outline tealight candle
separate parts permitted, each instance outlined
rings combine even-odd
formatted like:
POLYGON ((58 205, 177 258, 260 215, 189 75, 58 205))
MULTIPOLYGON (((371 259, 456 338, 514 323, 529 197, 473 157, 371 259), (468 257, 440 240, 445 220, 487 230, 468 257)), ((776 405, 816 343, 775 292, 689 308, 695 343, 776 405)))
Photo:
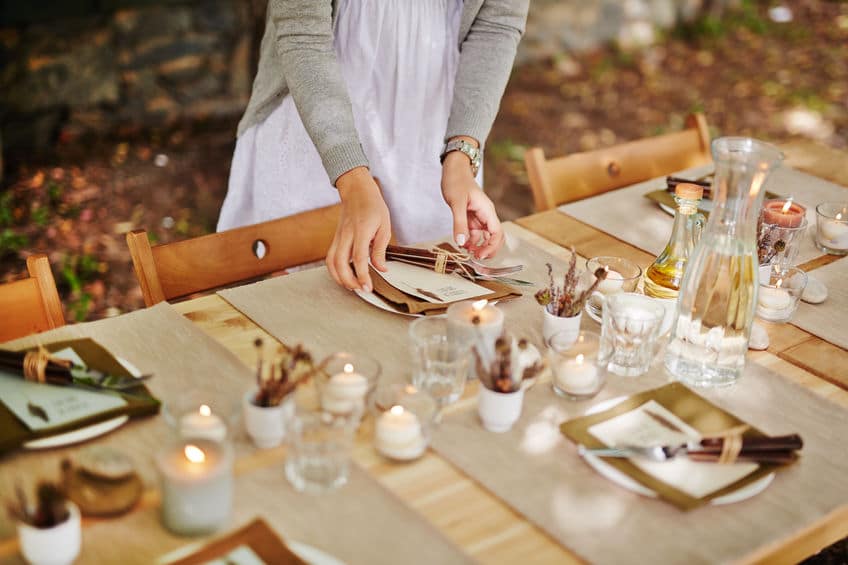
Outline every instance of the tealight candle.
POLYGON ((157 461, 162 490, 161 514, 164 525, 174 533, 182 535, 197 535, 210 533, 219 529, 229 521, 232 505, 233 477, 233 458, 229 445, 201 439, 193 439, 171 446, 158 456, 157 461))
POLYGON ((210 407, 205 404, 201 404, 197 410, 184 414, 180 419, 179 431, 185 437, 200 438, 220 442, 226 438, 227 432, 227 428, 223 419, 212 411, 210 407))
POLYGON ((579 354, 573 359, 569 359, 565 360, 559 364, 555 372, 556 376, 556 383, 558 387, 565 392, 576 395, 584 395, 594 393, 598 386, 598 368, 592 363, 586 361, 583 354, 579 354))
POLYGON ((776 288, 765 286, 761 286, 758 298, 758 306, 761 308, 776 311, 783 311, 792 306, 792 299, 788 291, 780 287, 780 280, 776 288))
POLYGON ((796 266, 785 271, 771 271, 768 277, 764 277, 758 291, 756 313, 759 318, 774 322, 786 322, 791 319, 807 284, 808 276, 796 266))
POLYGON ((763 207, 763 222, 784 227, 799 227, 804 218, 806 210, 803 206, 792 201, 792 199, 784 200, 771 200, 766 202, 763 207))
POLYGON ((376 422, 375 433, 375 445, 378 451, 388 458, 400 460, 411 460, 420 457, 426 449, 427 443, 421 424, 417 416, 412 411, 404 409, 401 405, 396 405, 381 415, 376 422))
POLYGON ((848 251, 848 203, 830 202, 817 205, 817 241, 820 247, 831 253, 844 254, 848 251))
POLYGON ((597 291, 605 295, 618 293, 623 291, 624 278, 622 274, 605 266, 606 274, 606 278, 598 284, 597 291))
POLYGON ((337 414, 347 414, 364 409, 365 400, 369 387, 368 379, 363 375, 355 371, 353 363, 348 363, 343 366, 342 371, 331 376, 321 396, 322 408, 326 411, 337 414))
POLYGON ((476 345, 476 347, 490 356, 494 354, 494 343, 503 332, 504 318, 503 312, 484 299, 474 302, 462 302, 450 305, 447 311, 448 331, 452 339, 468 340, 476 345))
POLYGON ((597 365, 600 342, 600 337, 596 332, 586 331, 581 331, 576 340, 562 339, 564 334, 557 334, 550 341, 549 359, 553 377, 552 383, 554 391, 559 395, 579 400, 589 398, 598 393, 603 385, 605 374, 602 368, 597 365))

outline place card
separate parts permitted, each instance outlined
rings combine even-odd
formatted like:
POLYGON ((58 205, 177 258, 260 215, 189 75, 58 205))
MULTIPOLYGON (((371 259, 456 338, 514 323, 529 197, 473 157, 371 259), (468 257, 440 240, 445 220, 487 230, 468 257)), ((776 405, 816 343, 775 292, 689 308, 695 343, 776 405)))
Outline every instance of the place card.
POLYGON ((441 274, 429 269, 395 261, 386 261, 388 271, 384 272, 372 269, 382 278, 393 287, 405 293, 430 303, 443 304, 478 298, 493 294, 494 291, 454 274, 441 274))
MULTIPOLYGON (((674 445, 700 441, 703 437, 700 433, 655 400, 649 400, 635 409, 590 427, 588 432, 610 447, 629 445, 641 446, 674 445)), ((630 460, 634 465, 659 480, 695 498, 701 498, 725 488, 755 471, 760 466, 755 463, 718 464, 707 462, 694 462, 683 456, 664 462, 655 462, 637 458, 630 460)))

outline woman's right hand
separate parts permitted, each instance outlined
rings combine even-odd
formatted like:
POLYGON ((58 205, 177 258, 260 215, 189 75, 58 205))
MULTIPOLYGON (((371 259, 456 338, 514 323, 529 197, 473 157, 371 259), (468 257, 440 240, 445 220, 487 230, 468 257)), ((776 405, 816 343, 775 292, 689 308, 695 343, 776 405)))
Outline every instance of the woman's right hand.
POLYGON ((385 253, 391 237, 390 215, 382 196, 378 185, 366 167, 358 167, 347 172, 338 178, 336 183, 341 199, 341 215, 334 238, 327 255, 326 264, 331 275, 338 284, 351 290, 358 289, 370 293, 373 287, 369 271, 369 259, 378 270, 386 272, 385 253))

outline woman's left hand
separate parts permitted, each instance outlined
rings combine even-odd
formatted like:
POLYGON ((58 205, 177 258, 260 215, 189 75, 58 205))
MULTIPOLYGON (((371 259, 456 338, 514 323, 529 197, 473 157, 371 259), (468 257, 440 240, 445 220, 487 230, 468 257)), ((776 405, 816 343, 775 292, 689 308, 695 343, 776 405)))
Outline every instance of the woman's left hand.
POLYGON ((445 156, 442 172, 442 194, 452 211, 454 222, 454 239, 458 245, 467 249, 479 259, 483 259, 493 256, 500 248, 504 241, 504 234, 493 203, 478 185, 472 173, 468 157, 460 152, 454 151, 445 156))

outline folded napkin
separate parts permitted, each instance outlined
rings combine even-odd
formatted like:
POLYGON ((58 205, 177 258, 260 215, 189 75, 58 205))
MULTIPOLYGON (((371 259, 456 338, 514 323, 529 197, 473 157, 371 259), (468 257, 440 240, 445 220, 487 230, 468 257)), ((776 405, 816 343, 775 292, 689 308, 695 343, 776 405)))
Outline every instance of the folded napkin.
MULTIPOLYGON (((744 429, 742 440, 756 442, 756 438, 764 438, 765 434, 715 405, 680 383, 673 383, 631 396, 609 409, 567 421, 561 427, 562 433, 575 442, 590 448, 617 447, 625 444, 642 446, 680 444, 720 435, 730 430, 744 429)), ((652 490, 660 497, 682 510, 691 510, 752 483, 781 466, 773 463, 753 463, 740 460, 734 463, 697 462, 683 457, 666 462, 657 462, 635 459, 605 458, 604 462, 652 490)))
MULTIPOLYGON (((0 387, 5 392, 0 398, 0 453, 18 448, 27 441, 60 434, 125 415, 132 417, 158 413, 160 404, 143 384, 124 391, 101 391, 49 384, 35 384, 16 377, 0 375, 0 387), (61 408, 51 418, 47 403, 61 408), (68 402, 63 402, 66 395, 68 402)), ((44 347, 52 353, 70 348, 87 367, 118 376, 132 376, 125 366, 103 347, 93 340, 86 338, 48 344, 44 347)))
POLYGON ((168 561, 169 565, 200 565, 204 564, 239 565, 254 565, 258 563, 264 563, 270 565, 306 565, 306 563, 291 551, 277 534, 261 519, 257 519, 244 527, 222 538, 215 540, 193 554, 175 561, 168 561))

